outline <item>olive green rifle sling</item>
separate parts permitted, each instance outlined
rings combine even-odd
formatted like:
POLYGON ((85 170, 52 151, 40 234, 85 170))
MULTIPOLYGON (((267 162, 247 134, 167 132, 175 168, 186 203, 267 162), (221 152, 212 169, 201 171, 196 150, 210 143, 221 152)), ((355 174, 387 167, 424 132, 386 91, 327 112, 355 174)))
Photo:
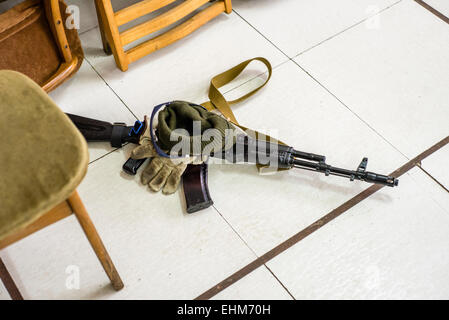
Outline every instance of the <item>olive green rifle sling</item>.
MULTIPOLYGON (((250 129, 239 124, 231 108, 231 106, 240 102, 252 96, 265 86, 271 78, 272 74, 272 68, 270 62, 266 59, 262 57, 257 57, 245 61, 230 69, 212 78, 209 90, 209 97, 210 101, 200 104, 209 111, 218 110, 227 120, 240 128, 253 138, 265 140, 269 140, 273 143, 285 144, 283 142, 268 135, 262 134, 257 131, 250 129), (231 101, 227 101, 219 90, 219 88, 229 83, 238 77, 249 64, 254 61, 261 61, 267 68, 268 76, 264 83, 255 89, 237 99, 231 101)), ((262 165, 256 165, 259 169, 263 167, 262 165)), ((280 168, 277 170, 284 170, 286 169, 280 168)))
MULTIPOLYGON (((224 72, 213 77, 210 84, 209 93, 209 101, 200 104, 209 111, 218 110, 228 121, 242 129, 249 135, 255 138, 262 136, 266 139, 283 144, 281 141, 272 138, 267 135, 263 135, 256 131, 247 128, 239 124, 231 108, 231 106, 240 102, 250 97, 256 93, 266 85, 272 76, 272 68, 270 62, 266 59, 262 57, 257 57, 245 61, 224 72), (236 79, 252 61, 261 61, 267 68, 268 76, 264 83, 255 89, 237 99, 231 101, 227 101, 219 90, 220 88, 236 79)), ((183 184, 187 207, 187 212, 192 213, 211 206, 213 202, 210 197, 207 185, 207 163, 200 165, 189 165, 183 176, 183 184)), ((264 166, 256 165, 260 169, 264 166)), ((286 169, 277 169, 281 171, 286 169)))

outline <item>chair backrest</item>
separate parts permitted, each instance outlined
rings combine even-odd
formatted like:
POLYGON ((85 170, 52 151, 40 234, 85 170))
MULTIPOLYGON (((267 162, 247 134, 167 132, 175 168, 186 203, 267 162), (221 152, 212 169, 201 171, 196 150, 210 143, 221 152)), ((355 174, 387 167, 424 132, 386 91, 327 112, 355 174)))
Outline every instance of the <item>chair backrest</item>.
POLYGON ((149 20, 120 32, 118 28, 136 19, 160 9, 165 8, 175 2, 175 0, 144 0, 116 12, 114 12, 111 4, 111 0, 96 0, 97 8, 100 12, 100 19, 105 28, 105 32, 119 68, 123 71, 127 70, 129 64, 186 36, 223 12, 231 13, 232 9, 232 5, 231 0, 219 0, 212 2, 208 0, 187 0, 157 16, 149 20), (153 38, 135 46, 130 49, 125 51, 123 47, 151 34, 173 25, 176 25, 169 30, 153 38), (198 10, 200 11, 185 21, 180 24, 175 23, 179 21, 198 10))

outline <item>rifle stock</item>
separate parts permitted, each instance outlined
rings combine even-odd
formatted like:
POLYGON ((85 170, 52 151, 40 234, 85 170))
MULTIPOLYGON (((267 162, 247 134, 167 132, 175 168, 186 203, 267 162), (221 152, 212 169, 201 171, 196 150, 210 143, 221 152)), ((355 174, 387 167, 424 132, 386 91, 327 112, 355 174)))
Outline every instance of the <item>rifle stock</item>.
MULTIPOLYGON (((121 147, 125 142, 138 143, 139 139, 137 134, 132 133, 132 129, 137 126, 127 126, 122 123, 111 123, 95 119, 93 119, 67 113, 68 116, 80 131, 87 141, 99 141, 110 142, 112 147, 121 147)), ((186 209, 188 213, 193 213, 211 206, 214 203, 210 197, 207 182, 207 178, 208 164, 202 164, 200 165, 189 165, 183 175, 183 188, 187 207, 186 209)), ((129 158, 123 166, 123 170, 130 175, 134 175, 146 159, 135 159, 129 158)))

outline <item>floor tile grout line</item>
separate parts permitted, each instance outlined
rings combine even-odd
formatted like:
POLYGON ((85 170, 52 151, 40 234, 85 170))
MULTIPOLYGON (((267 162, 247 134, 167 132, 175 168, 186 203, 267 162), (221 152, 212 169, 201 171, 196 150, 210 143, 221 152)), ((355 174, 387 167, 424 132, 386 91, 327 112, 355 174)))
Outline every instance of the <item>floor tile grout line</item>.
MULTIPOLYGON (((260 258, 257 253, 253 249, 247 242, 237 231, 232 225, 223 215, 216 207, 217 206, 213 205, 213 208, 225 222, 231 229, 239 238, 254 255, 257 259, 260 258)), ((266 264, 263 265, 267 268, 267 269, 279 283, 287 292, 294 300, 296 300, 294 297, 286 287, 278 278, 266 264)))
MULTIPOLYGON (((342 204, 308 226, 264 254, 228 277, 196 298, 194 300, 206 300, 211 298, 231 285, 240 280, 247 275, 285 251, 298 243, 302 240, 318 230, 322 227, 340 216, 375 193, 385 187, 381 185, 372 185, 355 196, 342 204)), ((418 165, 423 160, 449 143, 449 136, 447 136, 411 160, 410 160, 394 171, 390 175, 395 177, 399 177, 407 173, 418 165)))
POLYGON ((288 289, 280 280, 275 274, 267 265, 268 264, 264 263, 265 268, 267 269, 278 282, 283 288, 291 297, 293 300, 297 300, 293 295, 288 289))
POLYGON ((291 58, 272 41, 260 31, 247 20, 234 9, 232 9, 233 12, 245 22, 252 28, 260 35, 266 40, 280 52, 286 57, 290 60, 291 58))
POLYGON ((361 121, 377 135, 394 149, 407 159, 409 160, 411 159, 407 156, 400 150, 395 146, 381 134, 365 120, 355 112, 346 104, 332 92, 323 84, 309 72, 296 61, 292 59, 293 63, 297 65, 300 69, 308 75, 318 84, 333 97, 343 106, 347 109, 355 116, 361 121))
POLYGON ((84 59, 90 66, 94 71, 102 80, 106 85, 120 101, 125 107, 134 117, 137 120, 139 120, 137 116, 135 114, 128 106, 124 101, 118 94, 109 84, 103 77, 96 69, 86 57, 84 59))
POLYGON ((440 182, 434 177, 426 170, 423 168, 421 164, 416 165, 430 178, 436 183, 443 189, 447 192, 449 193, 449 189, 447 188, 440 182))
POLYGON ((251 248, 247 242, 236 230, 232 225, 223 215, 216 207, 217 206, 213 205, 212 206, 214 209, 220 216, 225 222, 240 239, 248 248, 253 253, 255 257, 259 258, 259 257, 255 251, 251 248))
POLYGON ((359 25, 376 16, 380 14, 394 6, 401 2, 402 2, 402 0, 398 0, 398 1, 388 6, 369 16, 352 25, 329 37, 306 49, 295 55, 290 59, 294 59, 307 52, 334 38, 351 29, 359 25))
POLYGON ((446 16, 441 12, 434 8, 430 5, 425 2, 426 1, 420 0, 413 0, 417 3, 430 12, 443 21, 449 24, 449 17, 446 16))
POLYGON ((88 163, 88 165, 90 165, 99 160, 100 160, 113 153, 120 149, 128 143, 125 143, 121 148, 117 148, 104 154, 88 163))

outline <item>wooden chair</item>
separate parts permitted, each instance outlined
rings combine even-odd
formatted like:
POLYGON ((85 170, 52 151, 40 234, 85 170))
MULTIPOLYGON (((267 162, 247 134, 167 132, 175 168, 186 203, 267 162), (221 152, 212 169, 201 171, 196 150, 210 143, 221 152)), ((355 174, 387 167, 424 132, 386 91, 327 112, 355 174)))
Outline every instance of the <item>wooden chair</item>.
POLYGON ((166 12, 157 16, 151 20, 141 23, 122 32, 119 31, 119 27, 133 20, 155 11, 174 2, 176 0, 144 0, 114 13, 110 0, 95 0, 104 49, 107 54, 113 53, 117 65, 122 71, 126 71, 129 64, 186 36, 223 12, 231 13, 232 9, 232 5, 231 0, 187 0, 166 12), (126 51, 123 47, 150 34, 174 24, 181 19, 208 3, 211 2, 211 4, 186 21, 161 34, 134 47, 126 51))
POLYGON ((65 24, 68 15, 66 11, 67 5, 61 0, 25 0, 7 11, 0 14, 0 61, 0 69, 14 70, 27 75, 40 85, 47 92, 51 91, 76 72, 80 67, 84 56, 76 29, 66 29, 65 24))
MULTIPOLYGON (((123 283, 86 210, 76 190, 87 170, 88 162, 87 143, 81 134, 66 115, 55 105, 44 91, 30 79, 16 71, 0 71, 0 133, 2 137, 0 141, 0 164, 2 179, 0 186, 0 250, 74 213, 115 290, 123 289, 123 283)), ((12 297, 18 297, 12 281, 3 264, 0 262, 0 276, 12 297)))

